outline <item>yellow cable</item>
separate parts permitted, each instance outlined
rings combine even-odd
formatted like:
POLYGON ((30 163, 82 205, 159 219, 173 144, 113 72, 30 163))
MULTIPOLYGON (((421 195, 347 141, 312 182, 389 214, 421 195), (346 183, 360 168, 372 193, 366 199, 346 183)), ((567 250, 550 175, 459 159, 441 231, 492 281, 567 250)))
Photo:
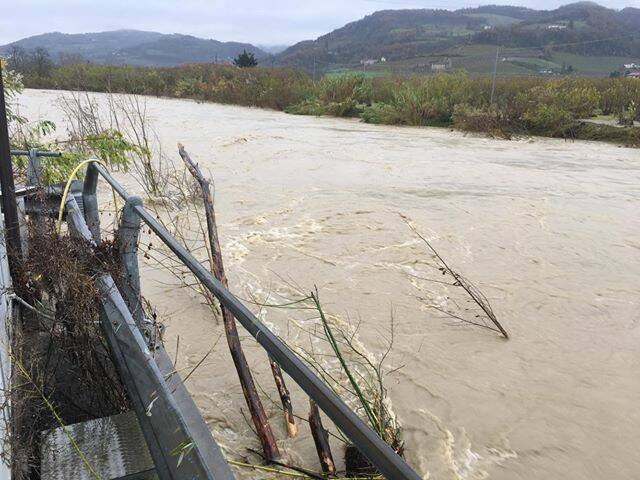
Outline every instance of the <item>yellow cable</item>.
MULTIPOLYGON (((56 232, 59 234, 61 230, 62 220, 65 207, 66 200, 71 185, 73 181, 76 177, 79 170, 85 165, 92 163, 96 163, 100 165, 108 171, 108 167, 101 161, 96 159, 88 159, 78 164, 70 174, 64 189, 59 207, 59 211, 58 216, 56 227, 56 232)), ((114 190, 112 190, 113 195, 114 207, 116 211, 116 221, 117 219, 117 199, 116 194, 114 190)))

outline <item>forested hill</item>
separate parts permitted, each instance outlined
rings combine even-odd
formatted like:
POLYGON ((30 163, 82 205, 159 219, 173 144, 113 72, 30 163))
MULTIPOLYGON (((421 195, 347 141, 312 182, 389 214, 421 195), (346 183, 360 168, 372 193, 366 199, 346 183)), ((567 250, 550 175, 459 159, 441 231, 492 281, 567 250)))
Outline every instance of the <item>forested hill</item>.
POLYGON ((308 68, 313 65, 357 63, 367 59, 382 59, 393 61, 447 52, 454 47, 474 45, 499 45, 507 47, 538 47, 584 55, 611 55, 633 57, 640 57, 640 8, 610 9, 591 2, 579 2, 548 11, 541 11, 520 7, 493 5, 452 11, 423 9, 413 10, 385 10, 377 12, 313 40, 301 42, 282 52, 277 58, 278 64, 308 68))
POLYGON ((0 47, 0 54, 5 55, 27 54, 37 49, 46 49, 51 60, 56 63, 75 62, 86 62, 106 64, 124 64, 142 66, 171 66, 190 63, 206 63, 227 61, 246 50, 255 54, 258 59, 266 57, 267 53, 250 44, 235 42, 223 42, 186 35, 130 30, 119 30, 105 32, 78 34, 67 34, 56 32, 29 37, 0 47))
POLYGON ((0 47, 0 55, 9 56, 13 65, 19 70, 21 58, 33 65, 84 63, 161 67, 198 63, 226 63, 245 50, 254 54, 260 65, 292 67, 319 74, 358 69, 370 70, 374 73, 401 73, 418 74, 461 69, 473 74, 491 74, 496 60, 496 46, 501 50, 500 75, 559 74, 569 73, 587 76, 603 76, 617 72, 624 74, 624 65, 640 64, 640 8, 611 9, 591 2, 567 4, 554 10, 536 10, 522 7, 489 5, 452 11, 427 9, 381 10, 312 40, 303 41, 273 56, 251 44, 208 40, 186 35, 128 30, 80 34, 49 33, 26 38, 0 47))

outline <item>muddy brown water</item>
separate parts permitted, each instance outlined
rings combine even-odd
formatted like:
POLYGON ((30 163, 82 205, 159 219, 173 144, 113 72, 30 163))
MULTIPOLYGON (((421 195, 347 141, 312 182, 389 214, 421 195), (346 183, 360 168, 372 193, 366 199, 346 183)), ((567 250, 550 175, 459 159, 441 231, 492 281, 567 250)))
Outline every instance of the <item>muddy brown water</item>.
MULTIPOLYGON (((404 430, 407 460, 426 478, 441 479, 631 479, 640 476, 640 301, 640 151, 606 144, 543 139, 506 141, 468 136, 444 129, 373 126, 350 120, 291 116, 279 112, 178 100, 147 98, 148 111, 166 151, 181 141, 195 160, 213 172, 223 249, 232 290, 243 297, 278 290, 284 279, 308 288, 318 285, 329 310, 361 322, 360 339, 374 355, 384 350, 392 310, 395 320, 395 343, 389 364, 402 368, 388 379, 389 393, 404 430), (450 322, 424 303, 448 301, 449 290, 415 277, 423 275, 430 256, 397 214, 407 214, 447 259, 484 291, 512 338, 508 342, 489 331, 450 322)), ((144 290, 167 324, 167 348, 172 353, 179 335, 178 368, 194 366, 223 331, 194 294, 177 288, 173 278, 150 264, 143 269, 144 290)), ((234 459, 257 445, 240 410, 243 400, 223 339, 188 385, 217 439, 234 459)), ((282 448, 297 463, 318 469, 306 428, 295 440, 287 440, 275 404, 265 401, 282 448)), ((62 92, 27 90, 20 99, 24 115, 52 119, 64 128, 55 100, 62 92)), ((264 355, 251 339, 244 339, 245 347, 261 385, 272 396, 275 392, 264 355)), ((251 308, 283 335, 286 329, 281 313, 251 308)), ((307 403, 298 391, 293 398, 295 412, 306 417, 307 403)))

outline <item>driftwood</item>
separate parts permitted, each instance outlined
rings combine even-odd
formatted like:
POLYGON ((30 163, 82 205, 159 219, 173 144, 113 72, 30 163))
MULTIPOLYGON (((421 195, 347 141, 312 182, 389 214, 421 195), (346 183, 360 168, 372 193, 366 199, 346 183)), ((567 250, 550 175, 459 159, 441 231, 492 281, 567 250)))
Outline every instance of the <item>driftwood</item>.
POLYGON ((290 393, 285 383, 280 366, 271 356, 269 359, 274 379, 281 401, 283 409, 285 421, 285 424, 289 437, 294 438, 297 434, 297 425, 296 425, 292 407, 290 393))
MULTIPOLYGON (((228 345, 256 431, 262 445, 265 458, 269 461, 278 459, 280 455, 278 447, 263 406, 259 396, 241 345, 233 313, 220 304, 228 345)), ((206 216, 211 255, 210 259, 211 269, 215 277, 227 288, 228 282, 225 274, 218 234, 214 208, 213 197, 210 186, 210 182, 204 177, 197 164, 192 161, 182 145, 178 144, 179 153, 187 168, 201 188, 206 216)))
POLYGON ((311 398, 310 400, 309 423, 316 448, 323 473, 330 475, 335 475, 336 470, 331 451, 329 441, 327 430, 323 427, 318 406, 311 398))
POLYGON ((461 321, 467 323, 492 330, 502 334, 505 339, 509 339, 509 335, 505 329, 498 320, 486 296, 474 285, 470 281, 454 270, 449 265, 439 253, 431 244, 417 229, 412 223, 409 218, 401 214, 399 215, 412 231, 424 242, 440 264, 439 270, 444 274, 448 273, 454 280, 452 286, 462 288, 473 302, 482 310, 486 317, 492 322, 493 326, 464 318, 436 307, 432 307, 451 317, 461 321))

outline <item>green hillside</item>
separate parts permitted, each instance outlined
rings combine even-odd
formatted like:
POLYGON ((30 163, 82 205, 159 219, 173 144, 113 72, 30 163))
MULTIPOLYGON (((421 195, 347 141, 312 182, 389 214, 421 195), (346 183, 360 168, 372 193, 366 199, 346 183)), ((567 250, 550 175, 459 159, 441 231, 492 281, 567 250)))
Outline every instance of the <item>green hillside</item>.
POLYGON ((548 11, 538 11, 519 7, 501 6, 488 6, 453 11, 439 10, 386 10, 375 13, 318 38, 294 45, 277 56, 276 64, 324 73, 336 71, 357 70, 376 73, 431 74, 444 67, 448 70, 463 69, 473 74, 493 73, 497 46, 499 49, 498 74, 503 76, 520 75, 553 75, 563 73, 588 76, 605 76, 625 63, 640 62, 640 9, 629 8, 619 11, 588 2, 579 2, 548 11))

